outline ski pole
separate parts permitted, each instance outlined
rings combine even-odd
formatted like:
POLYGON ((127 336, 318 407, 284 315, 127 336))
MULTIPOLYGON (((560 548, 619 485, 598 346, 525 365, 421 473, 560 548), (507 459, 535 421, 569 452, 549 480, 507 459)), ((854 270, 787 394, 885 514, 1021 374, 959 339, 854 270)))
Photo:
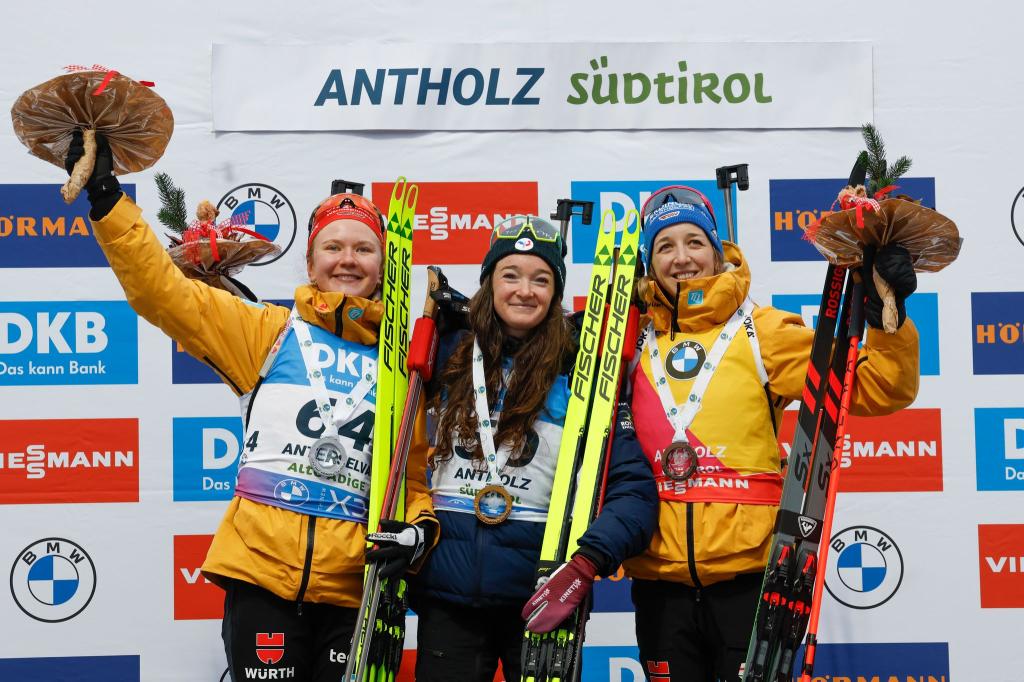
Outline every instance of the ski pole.
POLYGON ((579 215, 583 224, 588 225, 592 224, 593 208, 593 202, 589 201, 582 201, 570 199, 558 199, 556 203, 556 210, 550 214, 551 219, 559 221, 561 234, 563 239, 563 243, 567 242, 568 229, 571 218, 575 215, 574 208, 581 208, 579 215))
MULTIPOLYGON (((428 269, 428 292, 422 317, 416 322, 407 360, 410 377, 410 385, 403 411, 380 514, 381 519, 390 519, 394 517, 410 449, 413 430, 424 381, 429 381, 432 374, 438 341, 438 336, 434 319, 438 306, 431 294, 448 285, 441 269, 431 265, 428 269)), ((382 582, 379 576, 379 564, 374 563, 367 567, 367 574, 357 620, 357 629, 354 634, 347 663, 344 682, 363 682, 367 669, 374 630, 376 626, 382 582)))
MULTIPOLYGON (((829 548, 829 541, 834 514, 839 482, 840 467, 835 467, 831 473, 824 516, 822 523, 822 538, 826 541, 818 547, 818 569, 811 604, 803 667, 800 682, 810 682, 816 653, 818 627, 829 548)), ((850 311, 850 330, 849 345, 835 440, 835 448, 841 448, 845 438, 850 401, 855 380, 855 372, 859 354, 859 346, 864 324, 864 311, 863 288, 858 273, 853 273, 855 283, 852 294, 853 299, 850 311)))
POLYGON ((724 195, 728 234, 728 238, 730 242, 736 243, 736 235, 735 224, 732 207, 732 183, 736 184, 739 191, 746 191, 749 187, 748 163, 720 167, 716 169, 717 187, 722 190, 724 195))

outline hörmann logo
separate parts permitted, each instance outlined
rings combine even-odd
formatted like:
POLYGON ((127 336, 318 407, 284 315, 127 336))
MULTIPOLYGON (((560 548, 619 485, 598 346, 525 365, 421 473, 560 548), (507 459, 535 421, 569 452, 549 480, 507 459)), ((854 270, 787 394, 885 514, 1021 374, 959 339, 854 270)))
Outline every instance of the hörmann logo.
POLYGON ((126 502, 137 502, 139 498, 138 465, 138 419, 72 419, 0 421, 0 504, 126 502))
MULTIPOLYGON (((715 181, 701 180, 667 180, 611 181, 571 181, 571 196, 576 200, 594 202, 594 222, 590 225, 584 225, 578 216, 574 217, 571 227, 572 263, 592 263, 596 247, 600 216, 607 210, 614 210, 618 227, 622 220, 628 210, 640 210, 652 193, 668 185, 686 185, 704 193, 712 204, 717 221, 719 234, 722 239, 726 238, 725 210, 724 201, 715 181)), ((737 222, 737 236, 740 227, 737 222)))
POLYGON ((200 570, 213 539, 213 535, 176 535, 173 539, 173 586, 174 620, 223 619, 224 592, 204 577, 200 570))
POLYGON ((229 216, 220 215, 220 219, 245 217, 239 225, 260 234, 281 247, 282 251, 277 257, 252 264, 253 267, 267 265, 277 260, 287 253, 295 239, 297 227, 296 213, 288 198, 276 188, 262 183, 247 183, 230 190, 218 201, 217 208, 230 211, 229 216))
MULTIPOLYGON (((88 214, 90 206, 84 193, 70 205, 64 203, 59 192, 60 184, 0 184, 0 268, 71 267, 108 267, 107 259, 93 237, 88 214)), ((135 184, 122 184, 122 189, 134 200, 135 184)))
POLYGON ((977 480, 978 490, 1024 490, 1024 408, 974 408, 977 480))
POLYGON ((0 679, 27 682, 40 682, 44 680, 73 680, 77 682, 140 682, 140 657, 136 654, 122 656, 94 656, 19 658, 0 658, 0 679))
POLYGON ((243 434, 241 417, 202 418, 173 418, 172 434, 173 442, 173 465, 174 501, 187 501, 229 500, 233 495, 243 434))
MULTIPOLYGON (((943 475, 941 425, 941 411, 937 409, 904 409, 893 415, 866 418, 850 416, 847 420, 847 431, 843 444, 838 450, 841 473, 839 480, 839 492, 882 492, 943 491, 943 475)), ((786 457, 790 451, 797 413, 796 409, 785 411, 779 433, 780 453, 786 457)))
MULTIPOLYGON (((846 179, 803 179, 769 180, 770 203, 771 259, 775 261, 820 261, 824 258, 811 243, 803 239, 804 231, 817 221, 832 213, 838 192, 846 185, 846 179)), ((900 178, 896 194, 906 194, 930 208, 935 208, 935 179, 931 177, 917 178, 900 178)))
MULTIPOLYGON (((919 333, 920 361, 920 373, 926 376, 935 376, 940 374, 939 347, 938 301, 938 294, 918 292, 906 299, 907 315, 913 322, 919 333)), ((813 328, 817 323, 817 315, 821 298, 819 294, 773 294, 772 305, 777 308, 801 315, 806 326, 813 328)))
MULTIPOLYGON (((419 189, 415 221, 413 227, 413 264, 480 264, 488 249, 493 227, 508 217, 518 214, 538 214, 538 186, 536 182, 415 182, 419 189)), ((393 187, 393 183, 372 183, 373 202, 386 213, 393 187)))
POLYGON ((1024 292, 971 292, 972 321, 973 373, 977 375, 1000 374, 1024 374, 1024 292))
POLYGON ((136 316, 126 302, 98 301, 71 301, 49 302, 0 302, 0 385, 137 384, 138 368, 138 325, 136 316))
POLYGON ((985 524, 978 526, 981 608, 1024 608, 1024 524, 985 524))
MULTIPOLYGON (((886 643, 818 644, 814 664, 814 672, 810 682, 949 682, 949 646, 947 642, 901 643, 886 643)), ((803 647, 801 647, 793 670, 800 671, 803 666, 803 647)))

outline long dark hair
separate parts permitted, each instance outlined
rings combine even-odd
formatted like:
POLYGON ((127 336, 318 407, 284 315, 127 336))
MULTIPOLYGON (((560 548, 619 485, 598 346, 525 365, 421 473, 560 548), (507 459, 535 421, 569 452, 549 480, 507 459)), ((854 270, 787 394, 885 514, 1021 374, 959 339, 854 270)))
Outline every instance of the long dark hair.
MULTIPOLYGON (((496 405, 503 381, 501 359, 508 335, 494 308, 494 297, 491 277, 487 277, 470 302, 469 320, 472 331, 460 340, 439 380, 441 389, 434 395, 433 408, 440 410, 433 461, 444 461, 452 456, 454 446, 472 443, 473 461, 482 461, 483 457, 477 437, 478 420, 476 415, 472 369, 473 341, 475 336, 483 354, 488 405, 496 405)), ((549 391, 575 350, 575 345, 559 299, 552 299, 546 316, 522 341, 514 355, 497 431, 494 438, 496 449, 506 444, 510 449, 509 464, 515 466, 518 459, 525 454, 528 436, 545 403, 549 391)))

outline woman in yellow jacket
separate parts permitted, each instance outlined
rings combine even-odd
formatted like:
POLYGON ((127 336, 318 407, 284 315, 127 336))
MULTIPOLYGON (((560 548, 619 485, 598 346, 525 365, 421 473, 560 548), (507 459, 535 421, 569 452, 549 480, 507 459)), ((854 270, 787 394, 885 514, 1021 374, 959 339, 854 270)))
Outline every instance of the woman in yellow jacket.
MULTIPOLYGON (((215 535, 202 574, 227 591, 222 632, 232 679, 286 679, 335 682, 342 677, 362 590, 376 372, 377 339, 383 308, 380 298, 384 220, 372 203, 357 194, 335 194, 320 204, 312 215, 306 257, 309 283, 296 287, 293 308, 251 303, 183 276, 113 176, 109 147, 100 134, 96 168, 87 186, 95 235, 134 310, 181 344, 186 351, 212 367, 239 396, 246 428, 235 494, 215 535)), ((406 524, 397 524, 378 544, 386 551, 387 573, 398 574, 420 558, 436 538, 436 523, 425 484, 425 416, 420 412, 409 461, 406 524)), ((81 155, 81 135, 77 133, 66 162, 69 169, 81 155)))
MULTIPOLYGON (((769 307, 756 307, 749 299, 750 271, 737 245, 720 241, 709 201, 693 188, 674 186, 655 192, 646 206, 642 249, 649 276, 644 294, 651 320, 631 375, 631 403, 638 440, 654 469, 660 496, 659 524, 648 550, 623 564, 632 580, 640 656, 649 680, 699 682, 732 681, 745 658, 783 483, 776 434, 783 406, 801 396, 813 335, 798 316, 769 307), (695 470, 672 458, 662 459, 681 427, 699 459, 695 470), (683 407, 693 401, 702 405, 688 424, 670 423, 665 410, 690 415, 683 407)), ((907 319, 892 336, 870 328, 858 367, 850 411, 863 415, 887 414, 909 405, 916 395, 919 375, 918 334, 907 319)), ((907 253, 898 247, 879 254, 875 263, 903 300, 917 285, 907 253)), ((880 328, 880 306, 867 305, 868 323, 880 328)))

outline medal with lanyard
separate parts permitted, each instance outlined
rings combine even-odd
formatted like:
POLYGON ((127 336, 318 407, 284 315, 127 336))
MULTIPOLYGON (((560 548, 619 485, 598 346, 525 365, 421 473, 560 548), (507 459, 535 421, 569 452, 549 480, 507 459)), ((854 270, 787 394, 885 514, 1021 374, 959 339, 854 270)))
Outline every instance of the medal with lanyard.
POLYGON ((697 473, 699 461, 698 455, 690 443, 686 433, 701 407, 703 398, 712 377, 730 344, 753 310, 753 302, 748 298, 732 316, 713 345, 695 379, 685 405, 680 409, 675 403, 657 345, 653 325, 648 327, 645 342, 649 357, 652 376, 666 417, 674 430, 673 439, 670 445, 662 451, 661 465, 664 475, 675 481, 686 481, 697 473))
POLYGON ((322 371, 317 368, 313 353, 313 343, 307 323, 292 310, 291 324, 296 336, 310 385, 315 395, 315 404, 324 426, 323 435, 310 446, 307 457, 311 467, 316 475, 322 477, 336 476, 342 469, 345 463, 346 451, 339 434, 339 426, 345 423, 365 397, 375 383, 375 378, 371 372, 364 375, 343 400, 341 409, 336 412, 328 393, 322 371))
POLYGON ((500 483, 499 468, 496 461, 496 450, 493 437, 493 429, 497 424, 496 420, 491 420, 489 407, 487 402, 486 381, 483 363, 483 355, 474 337, 473 358, 473 376, 479 440, 491 483, 479 490, 474 497, 474 511, 477 518, 482 522, 489 525, 496 525, 505 521, 512 512, 513 502, 512 496, 500 483))

